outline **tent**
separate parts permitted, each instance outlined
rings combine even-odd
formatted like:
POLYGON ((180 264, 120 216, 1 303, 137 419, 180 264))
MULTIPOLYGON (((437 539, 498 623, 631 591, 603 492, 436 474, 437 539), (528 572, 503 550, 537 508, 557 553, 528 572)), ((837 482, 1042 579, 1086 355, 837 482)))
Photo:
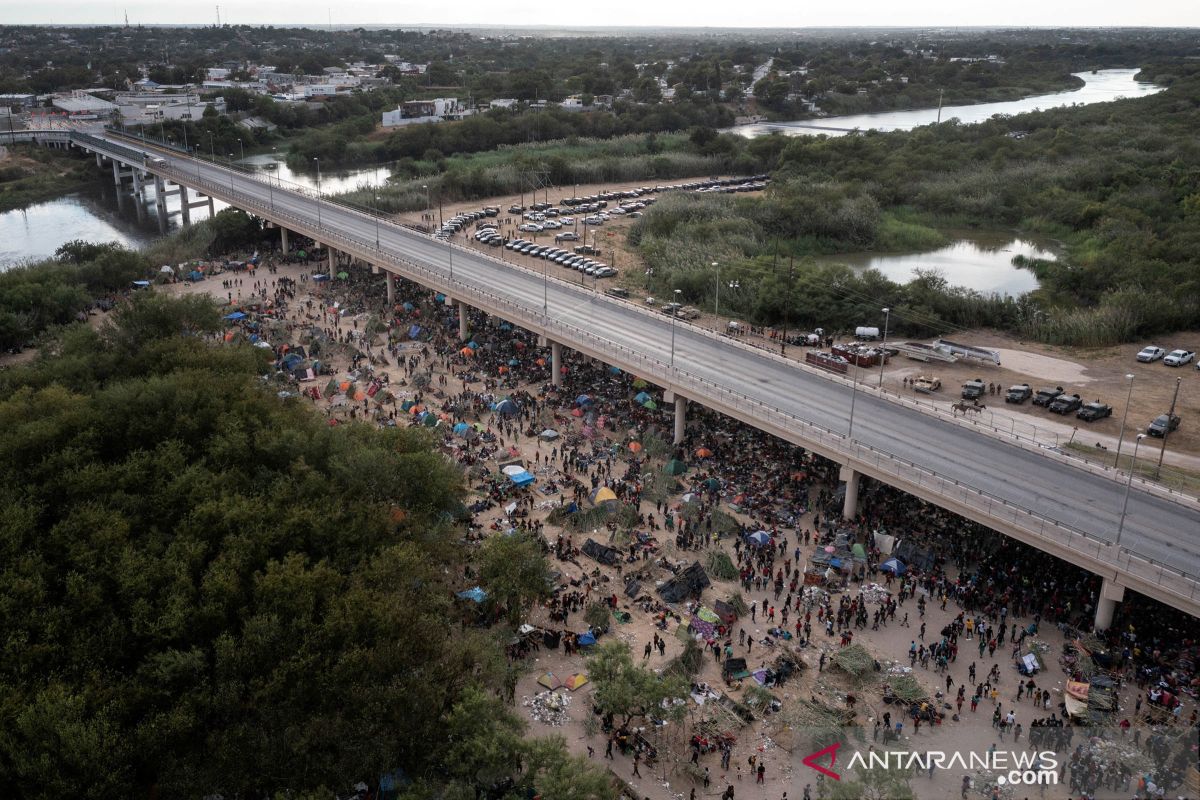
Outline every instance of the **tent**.
POLYGON ((327 275, 321 274, 313 275, 311 279, 315 282, 321 282, 330 280, 330 277, 327 275))
POLYGON ((171 266, 167 265, 163 265, 159 270, 161 274, 173 274, 174 270, 171 266))
POLYGON ((580 646, 592 646, 596 644, 596 636, 590 631, 589 631, 579 635, 576 643, 580 646))
POLYGON ((147 288, 151 286, 151 281, 143 280, 132 281, 132 285, 136 288, 147 288))
POLYGON ((751 543, 758 546, 765 546, 771 542, 771 536, 767 531, 761 530, 751 534, 747 537, 750 542, 751 543))
POLYGON ((620 562, 621 558, 620 551, 594 541, 590 538, 585 541, 582 550, 584 553, 599 562, 608 566, 613 566, 620 562))
POLYGON ((593 399, 589 395, 585 394, 580 394, 575 400, 576 404, 582 406, 589 405, 593 403, 593 399))
POLYGON ((246 314, 240 311, 236 311, 223 317, 223 319, 233 321, 237 321, 245 318, 248 316, 246 314))
POLYGON ((348 272, 343 271, 338 273, 337 274, 337 278, 343 280, 347 279, 349 276, 348 272))
POLYGON ((459 422, 453 426, 453 433, 460 436, 465 434, 472 430, 470 426, 464 422, 459 422))
POLYGON ((644 402, 642 405, 645 409, 650 410, 657 410, 658 406, 656 402, 652 399, 644 402))
POLYGON ((650 395, 646 391, 642 391, 635 395, 634 400, 637 404, 642 404, 652 399, 650 395))
POLYGON ((721 483, 719 479, 715 477, 709 477, 704 483, 706 488, 713 491, 719 491, 721 487, 721 483))
POLYGON ((709 458, 713 456, 713 452, 709 448, 700 447, 695 452, 696 457, 701 458, 709 458))
POLYGON ((204 279, 204 274, 199 271, 193 270, 188 273, 187 277, 189 281, 196 282, 204 279))
POLYGON ((419 325, 414 324, 409 327, 408 335, 410 339, 415 339, 420 335, 421 329, 419 325))
POLYGON ((702 607, 696 612, 696 616, 702 620, 709 623, 716 623, 720 621, 720 619, 717 614, 707 607, 702 607))
POLYGON ((459 592, 455 595, 461 599, 471 600, 476 603, 483 603, 487 598, 487 593, 481 587, 477 586, 470 589, 459 592))
POLYGON ((866 559, 866 553, 862 543, 855 543, 852 547, 852 554, 855 559, 864 560, 866 559))
POLYGON ((562 688, 563 684, 552 672, 545 672, 537 678, 537 683, 551 690, 562 688))
POLYGON ((506 473, 512 483, 518 487, 523 487, 532 484, 535 480, 534 475, 523 469, 518 469, 518 471, 511 473, 506 473))
POLYGON ((517 403, 510 398, 504 398, 495 405, 494 409, 496 412, 506 416, 510 416, 517 413, 519 409, 517 403))
POLYGON ((639 378, 635 378, 632 384, 633 388, 642 389, 647 388, 648 384, 644 379, 639 378))
POLYGON ((595 506, 605 502, 618 501, 617 495, 608 487, 601 485, 593 492, 590 499, 595 506))
POLYGON ((545 441, 551 441, 559 438, 559 433, 552 429, 547 429, 542 431, 539 435, 540 438, 545 441))
POLYGON ((628 446, 629 451, 634 454, 639 453, 643 449, 643 445, 640 443, 635 441, 630 443, 628 446))
POLYGON ((907 568, 902 562, 895 558, 890 558, 883 562, 880 566, 881 571, 891 572, 892 574, 897 576, 902 575, 906 572, 907 568))
POLYGON ((672 459, 666 466, 665 470, 668 475, 675 476, 685 474, 688 468, 685 463, 677 459, 672 459))
POLYGON ((563 685, 566 688, 571 691, 575 691, 582 686, 589 683, 589 677, 584 673, 577 673, 567 678, 563 685))
POLYGON ((706 588, 712 584, 699 562, 695 562, 658 587, 657 591, 667 603, 677 603, 690 597, 697 596, 706 588))

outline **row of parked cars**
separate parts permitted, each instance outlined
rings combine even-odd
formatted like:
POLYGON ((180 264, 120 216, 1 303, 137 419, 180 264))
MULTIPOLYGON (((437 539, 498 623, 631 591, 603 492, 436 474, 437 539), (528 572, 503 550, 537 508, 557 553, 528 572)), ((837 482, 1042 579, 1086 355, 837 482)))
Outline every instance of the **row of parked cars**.
MULTIPOLYGON (((1146 346, 1136 355, 1137 361, 1144 363, 1152 363, 1161 359, 1165 365, 1173 367, 1183 366, 1194 361, 1196 355, 1195 351, 1190 351, 1183 349, 1176 349, 1169 352, 1159 346, 1146 346)), ((1200 370, 1200 363, 1197 363, 1196 368, 1200 370)))
MULTIPOLYGON (((1076 418, 1086 422, 1094 422, 1111 416, 1114 410, 1110 405, 1099 401, 1084 403, 1078 394, 1066 394, 1062 387, 1038 389, 1035 393, 1027 383, 1009 387, 1005 399, 1007 403, 1021 404, 1032 398, 1033 405, 1046 407, 1050 412, 1065 415, 1075 413, 1076 418)), ((1155 418, 1147 427, 1146 431, 1149 435, 1161 438, 1179 428, 1180 416, 1172 414, 1163 414, 1155 418)))
POLYGON ((461 212, 443 223, 435 235, 438 238, 447 238, 453 234, 458 232, 472 223, 485 218, 493 218, 499 216, 499 208, 495 206, 486 206, 477 211, 461 212))
POLYGON ((596 253, 595 248, 584 246, 577 247, 574 252, 551 246, 541 245, 522 239, 514 239, 503 246, 514 252, 545 259, 549 261, 597 278, 608 278, 619 274, 616 269, 589 256, 596 253))

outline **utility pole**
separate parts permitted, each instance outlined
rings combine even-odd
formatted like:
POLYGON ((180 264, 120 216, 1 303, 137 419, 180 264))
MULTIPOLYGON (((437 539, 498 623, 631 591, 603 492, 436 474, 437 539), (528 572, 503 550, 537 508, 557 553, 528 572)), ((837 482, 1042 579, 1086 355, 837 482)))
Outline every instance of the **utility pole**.
POLYGON ((1155 480, 1159 479, 1171 426, 1171 422, 1174 417, 1179 390, 1182 378, 1177 376, 1177 381, 1172 401, 1168 415, 1167 425, 1164 430, 1162 447, 1160 451, 1160 456, 1156 467, 1155 480))
POLYGON ((794 255, 789 258, 787 289, 785 297, 783 338, 781 340, 781 356, 786 356, 786 349, 788 336, 790 301, 792 290, 792 283, 794 263, 794 255))
POLYGON ((943 101, 944 89, 939 89, 939 102, 937 116, 937 123, 940 124, 942 109, 943 101))

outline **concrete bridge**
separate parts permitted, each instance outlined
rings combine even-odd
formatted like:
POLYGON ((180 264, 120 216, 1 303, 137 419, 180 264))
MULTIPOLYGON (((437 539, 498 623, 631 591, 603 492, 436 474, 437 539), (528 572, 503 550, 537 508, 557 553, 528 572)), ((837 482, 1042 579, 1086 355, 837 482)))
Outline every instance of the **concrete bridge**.
MULTIPOLYGON (((70 133, 62 146, 76 146, 111 164, 115 180, 154 181, 160 197, 177 190, 186 210, 190 193, 221 200, 278 226, 285 251, 290 231, 306 235, 329 249, 365 262, 386 280, 390 297, 397 274, 448 296, 452 304, 469 305, 537 333, 551 345, 555 381, 559 379, 563 345, 663 386, 666 402, 674 402, 676 442, 683 438, 688 402, 701 404, 843 464, 846 516, 856 513, 860 475, 880 480, 1086 569, 1104 578, 1094 624, 1105 629, 1127 588, 1194 615, 1200 614, 1200 507, 1195 498, 1074 459, 1040 441, 947 416, 661 314, 505 260, 432 238, 297 187, 286 189, 268 180, 111 132, 70 133)), ((460 313, 460 337, 469 338, 468 314, 460 313)))

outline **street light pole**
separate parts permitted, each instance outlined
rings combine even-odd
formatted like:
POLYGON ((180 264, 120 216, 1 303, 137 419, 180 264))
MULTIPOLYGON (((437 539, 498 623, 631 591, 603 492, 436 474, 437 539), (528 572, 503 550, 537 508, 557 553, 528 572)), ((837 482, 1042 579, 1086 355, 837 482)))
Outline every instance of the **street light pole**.
POLYGON ((882 384, 887 358, 885 349, 888 332, 888 328, 890 320, 890 308, 885 306, 882 310, 885 314, 885 324, 882 343, 880 350, 880 358, 881 366, 879 378, 878 388, 882 389, 882 384))
POLYGON ((1171 405, 1168 414, 1167 424, 1163 433, 1163 441, 1159 459, 1156 467, 1155 476, 1155 480, 1159 479, 1168 439, 1171 428, 1171 421, 1174 417, 1178 395, 1182 379, 1181 377, 1177 377, 1177 381, 1171 405))
POLYGON ((374 195, 375 210, 374 208, 376 235, 376 249, 380 250, 380 221, 379 217, 380 213, 379 205, 380 197, 376 192, 374 195))
POLYGON ((1139 433, 1136 437, 1132 461, 1127 482, 1118 529, 1114 545, 1119 548, 1125 522, 1128 503, 1135 467, 1138 447, 1146 435, 1139 433))
POLYGON ((852 387, 852 400, 849 418, 849 425, 847 437, 852 440, 854 416, 857 392, 857 384, 858 370, 855 364, 850 366, 855 369, 852 387))
POLYGON ((714 307, 714 315, 719 317, 719 291, 721 283, 719 263, 715 261, 710 264, 716 272, 716 285, 714 307))
POLYGON ((671 336, 670 359, 670 363, 672 370, 674 369, 675 347, 675 318, 678 312, 678 299, 681 293, 681 289, 674 289, 673 294, 675 306, 672 310, 671 317, 671 336))
POLYGON ((319 157, 314 157, 314 162, 316 163, 317 175, 317 188, 318 192, 317 201, 318 229, 322 227, 321 216, 321 174, 320 170, 319 157))
POLYGON ((231 193, 235 191, 234 186, 233 154, 229 152, 228 156, 229 162, 228 170, 229 168, 230 187, 231 193))
POLYGON ((240 150, 240 161, 244 161, 245 156, 244 155, 244 146, 243 141, 239 137, 238 141, 240 150))
POLYGON ((1118 444, 1114 466, 1119 468, 1119 459, 1121 452, 1131 398, 1133 383, 1135 375, 1131 373, 1124 375, 1129 384, 1127 395, 1127 400, 1122 419, 1118 444))

